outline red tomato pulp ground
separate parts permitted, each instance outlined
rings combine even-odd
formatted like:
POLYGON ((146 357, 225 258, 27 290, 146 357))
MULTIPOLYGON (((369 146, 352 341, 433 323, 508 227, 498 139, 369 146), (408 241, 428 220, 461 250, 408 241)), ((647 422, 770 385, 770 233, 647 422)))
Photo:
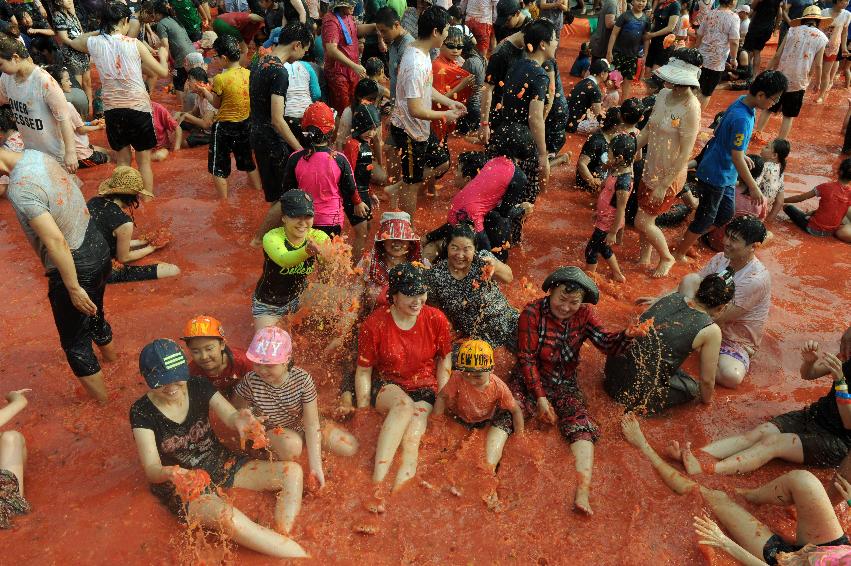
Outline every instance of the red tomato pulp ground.
MULTIPOLYGON (((46 298, 46 280, 7 203, 0 201, 0 267, 5 285, 0 366, 4 368, 3 391, 31 386, 30 406, 8 427, 23 431, 29 446, 25 491, 34 509, 3 534, 2 564, 125 564, 216 563, 223 553, 187 537, 176 520, 149 492, 128 424, 128 407, 147 390, 136 368, 140 347, 156 337, 178 338, 185 321, 196 314, 211 314, 223 321, 231 344, 245 348, 251 337, 250 297, 261 269, 261 253, 247 245, 267 208, 260 192, 248 189, 241 173, 231 177, 232 199, 220 206, 206 170, 206 148, 183 151, 154 166, 157 198, 135 213, 140 234, 167 224, 175 239, 151 259, 176 263, 184 272, 177 279, 110 286, 105 303, 121 358, 104 369, 112 400, 105 409, 83 400, 61 352, 46 298)), ((352 460, 325 454, 327 485, 319 495, 307 495, 292 536, 309 551, 315 564, 548 564, 643 565, 732 564, 728 558, 707 559, 698 547, 691 520, 705 509, 698 496, 677 496, 665 488, 648 463, 620 438, 620 408, 601 390, 602 355, 586 346, 579 380, 602 430, 594 467, 591 519, 571 511, 575 476, 571 452, 555 430, 532 423, 526 439, 510 438, 497 479, 479 469, 484 435, 452 425, 431 425, 422 446, 418 476, 403 491, 386 499, 386 512, 376 516, 365 509, 375 490, 369 481, 380 418, 372 410, 345 424, 359 438, 361 450, 352 460)), ((770 227, 776 237, 757 253, 773 276, 773 304, 762 348, 744 385, 736 391, 718 389, 713 406, 690 405, 642 423, 650 442, 658 448, 672 439, 688 439, 698 446, 713 438, 751 428, 772 415, 798 408, 824 394, 830 382, 805 383, 798 377, 799 349, 806 339, 816 339, 833 351, 849 321, 849 247, 835 240, 813 238, 783 220, 770 227)), ((539 295, 539 285, 554 266, 583 263, 583 250, 592 230, 592 195, 573 190, 574 166, 558 168, 525 228, 523 244, 510 250, 516 282, 505 290, 517 308, 539 295), (522 277, 532 283, 534 292, 523 288, 522 277)), ((791 135, 792 148, 785 189, 794 195, 835 177, 846 92, 835 88, 824 106, 816 106, 809 97, 791 135)), ((629 261, 637 255, 637 235, 630 230, 617 252, 629 282, 620 286, 603 279, 598 311, 612 328, 622 328, 640 312, 633 299, 669 289, 692 268, 678 264, 669 279, 657 282, 629 261)), ((320 353, 332 337, 321 330, 302 330, 295 335, 297 362, 310 371, 320 387, 321 408, 326 415, 335 406, 340 364, 325 361, 320 353)), ((415 225, 420 234, 442 222, 456 185, 449 174, 435 199, 423 197, 415 225)), ((726 490, 762 483, 793 467, 774 462, 748 477, 700 478, 707 485, 726 490)), ((271 525, 274 496, 230 490, 235 503, 251 517, 271 525)), ((575 79, 566 76, 581 41, 587 37, 587 23, 577 21, 575 36, 566 37, 558 53, 567 91, 575 79)), ((794 513, 782 508, 760 507, 753 512, 784 536, 794 534, 794 513)), ((81 171, 86 198, 92 197, 111 166, 81 171)), ((703 116, 703 127, 735 98, 732 92, 718 92, 703 116)), ((244 564, 266 564, 272 559, 237 548, 229 559, 244 564)), ((497 374, 507 378, 510 360, 500 355, 497 374)), ((569 145, 576 155, 582 141, 570 135, 569 145)), ((712 254, 701 248, 697 265, 704 264, 712 254)), ((175 108, 175 100, 160 91, 157 97, 175 108)), ((681 234, 680 228, 667 231, 670 242, 681 234)), ((453 143, 454 156, 463 144, 453 143)))

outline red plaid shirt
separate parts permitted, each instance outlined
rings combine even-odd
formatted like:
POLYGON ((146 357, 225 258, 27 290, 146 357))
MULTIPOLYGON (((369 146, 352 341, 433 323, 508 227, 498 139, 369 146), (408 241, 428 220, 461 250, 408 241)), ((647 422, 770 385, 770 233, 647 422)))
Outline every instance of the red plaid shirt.
POLYGON ((555 318, 550 310, 548 296, 528 304, 520 316, 518 327, 518 365, 528 392, 537 398, 546 396, 544 385, 551 387, 564 380, 574 380, 581 347, 585 340, 589 339, 598 349, 608 355, 615 355, 624 350, 629 341, 623 332, 607 332, 590 304, 583 304, 573 316, 562 322, 555 318))

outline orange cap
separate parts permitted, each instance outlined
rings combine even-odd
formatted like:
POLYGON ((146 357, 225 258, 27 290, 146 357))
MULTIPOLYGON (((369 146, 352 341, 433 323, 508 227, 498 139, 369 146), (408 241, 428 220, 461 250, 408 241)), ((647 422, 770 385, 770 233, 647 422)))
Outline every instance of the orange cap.
POLYGON ((201 337, 218 338, 224 340, 225 334, 220 321, 213 317, 205 315, 201 315, 192 318, 187 323, 184 329, 183 341, 187 341, 192 338, 201 337))

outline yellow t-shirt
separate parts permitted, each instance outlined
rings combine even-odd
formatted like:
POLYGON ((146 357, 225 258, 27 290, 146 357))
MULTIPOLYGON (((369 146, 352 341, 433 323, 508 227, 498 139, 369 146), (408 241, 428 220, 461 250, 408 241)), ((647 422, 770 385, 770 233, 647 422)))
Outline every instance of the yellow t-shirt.
POLYGON ((212 91, 223 99, 218 112, 217 121, 222 122, 240 122, 248 119, 250 110, 249 85, 250 71, 240 66, 227 69, 213 78, 212 85, 212 91))

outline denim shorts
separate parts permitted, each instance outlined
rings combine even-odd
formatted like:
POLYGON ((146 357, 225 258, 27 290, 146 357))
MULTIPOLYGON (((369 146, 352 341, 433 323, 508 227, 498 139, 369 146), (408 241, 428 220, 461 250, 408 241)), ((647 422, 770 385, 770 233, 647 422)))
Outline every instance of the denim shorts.
POLYGON ((252 295, 252 316, 255 318, 262 316, 268 316, 281 318, 288 314, 292 314, 298 311, 299 307, 299 296, 296 297, 284 305, 273 305, 262 302, 257 299, 256 295, 252 295))

